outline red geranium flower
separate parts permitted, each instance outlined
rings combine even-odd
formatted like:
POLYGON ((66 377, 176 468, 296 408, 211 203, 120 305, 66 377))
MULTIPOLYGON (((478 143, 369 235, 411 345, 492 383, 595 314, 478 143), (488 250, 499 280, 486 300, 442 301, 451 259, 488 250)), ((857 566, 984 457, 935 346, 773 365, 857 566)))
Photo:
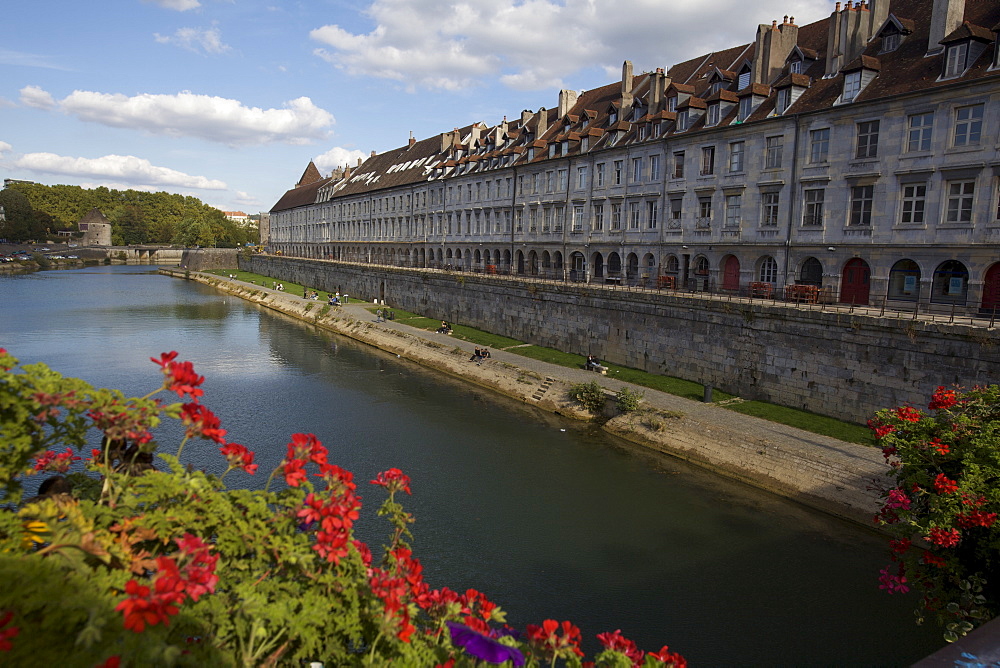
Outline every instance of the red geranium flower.
POLYGON ((938 493, 946 495, 956 492, 958 489, 958 485, 956 481, 950 479, 942 473, 937 475, 934 482, 935 489, 938 493))
POLYGON ((404 474, 397 468, 392 468, 378 474, 375 480, 370 480, 371 484, 385 487, 391 493, 398 491, 404 491, 408 494, 411 494, 410 483, 410 478, 404 474))

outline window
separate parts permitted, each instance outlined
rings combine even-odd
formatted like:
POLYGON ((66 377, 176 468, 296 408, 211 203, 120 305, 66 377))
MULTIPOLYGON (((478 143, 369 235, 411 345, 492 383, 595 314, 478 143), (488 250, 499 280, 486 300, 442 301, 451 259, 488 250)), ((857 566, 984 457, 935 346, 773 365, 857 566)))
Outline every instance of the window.
POLYGON ((684 159, 685 155, 684 151, 673 152, 673 178, 679 179, 684 177, 684 159))
POLYGON ((714 174, 714 167, 715 147, 702 147, 702 158, 700 175, 710 175, 714 174))
POLYGON ((598 163, 596 166, 596 187, 603 187, 605 184, 605 163, 598 163))
POLYGON ((776 169, 781 167, 783 144, 783 136, 766 137, 765 162, 765 169, 776 169))
POLYGON ((803 62, 797 59, 789 62, 789 72, 798 74, 802 73, 803 69, 803 62))
POLYGON ((621 219, 622 215, 622 204, 618 203, 613 203, 611 206, 611 230, 620 230, 622 223, 621 219))
POLYGON ((752 112, 753 104, 752 96, 749 95, 740 99, 738 114, 738 120, 742 122, 746 120, 752 112))
POLYGON ((780 114, 784 113, 790 105, 791 97, 791 88, 783 88, 778 91, 776 99, 776 112, 780 114))
POLYGON ((699 197, 699 210, 698 227, 709 227, 712 216, 712 197, 699 197))
POLYGON ((529 212, 529 232, 534 234, 537 230, 537 209, 533 208, 529 212))
POLYGON ((903 186, 902 193, 902 210, 900 222, 903 224, 918 224, 924 222, 925 201, 927 188, 926 184, 909 184, 903 186))
POLYGON ((824 128, 810 131, 810 146, 809 163, 814 164, 823 163, 827 162, 829 153, 830 132, 830 128, 824 128))
POLYGON ((767 256, 761 261, 758 274, 760 282, 773 283, 777 282, 778 267, 776 262, 773 257, 767 256))
POLYGON ((762 211, 761 222, 762 226, 777 226, 778 222, 779 200, 779 193, 775 192, 762 193, 762 211))
POLYGON ((515 213, 515 232, 523 232, 523 209, 518 209, 515 213))
POLYGON ((746 88, 750 85, 751 72, 747 70, 740 73, 738 79, 738 90, 742 90, 746 88))
POLYGON ((744 168, 744 161, 745 141, 736 141, 729 144, 729 166, 728 168, 730 173, 742 172, 744 168))
POLYGON ((725 207, 725 226, 731 228, 739 228, 741 221, 741 212, 742 194, 726 195, 725 207))
POLYGON ((614 184, 618 185, 622 184, 623 174, 623 160, 617 160, 613 162, 614 168, 614 184))
POLYGON ((632 159, 632 175, 631 179, 633 183, 638 183, 642 181, 642 162, 643 162, 641 157, 636 157, 632 159))
POLYGON ((554 225, 553 230, 557 233, 561 233, 563 229, 564 222, 565 216, 565 208, 561 206, 555 208, 554 225))
POLYGON ((844 79, 842 99, 845 102, 852 102, 860 91, 861 85, 861 71, 857 71, 846 74, 844 79))
POLYGON ((568 169, 561 169, 557 171, 557 184, 559 192, 563 192, 566 191, 568 183, 568 169))
POLYGON ((883 34, 880 53, 886 53, 894 51, 899 47, 901 35, 897 32, 883 34))
POLYGON ((587 165, 577 167, 577 189, 585 189, 587 184, 587 165))
POLYGON ((960 76, 965 71, 968 49, 968 43, 964 42, 948 47, 945 65, 944 77, 948 78, 960 76))
POLYGON ((536 194, 540 192, 541 173, 533 173, 532 176, 532 193, 536 194))
POLYGON ((543 223, 542 232, 547 233, 553 229, 554 213, 554 209, 550 207, 545 209, 543 213, 543 223))
POLYGON ((572 231, 579 232, 583 230, 584 212, 584 205, 575 205, 573 210, 572 231))
POLYGON ((874 185, 865 185, 851 187, 851 198, 850 219, 849 224, 853 226, 870 226, 872 217, 872 209, 874 190, 874 185))
POLYGON ((973 202, 975 191, 975 181, 956 181, 948 183, 948 195, 946 221, 950 223, 967 223, 972 221, 973 202))
POLYGON ((720 104, 716 103, 708 105, 706 125, 710 126, 714 126, 718 124, 720 120, 720 104))
POLYGON ((679 228, 682 215, 682 198, 674 198, 669 200, 669 204, 670 208, 669 213, 669 217, 672 222, 669 227, 679 228))
POLYGON ((660 177, 660 155, 649 155, 650 175, 650 180, 656 182, 660 177))
POLYGON ((862 122, 857 124, 857 138, 856 153, 855 157, 858 159, 868 159, 877 157, 878 147, 878 140, 880 120, 862 122))
POLYGON ((656 229, 658 222, 658 215, 659 203, 656 201, 647 202, 647 229, 656 229))
POLYGON ((688 129, 689 123, 689 113, 686 109, 677 113, 676 127, 678 131, 683 131, 688 129))
POLYGON ((641 206, 639 202, 630 203, 629 218, 629 228, 637 231, 640 227, 641 221, 641 206))
POLYGON ((803 226, 823 226, 824 209, 825 189, 819 188, 817 189, 808 189, 804 190, 804 207, 803 226))
POLYGON ((908 120, 907 152, 928 151, 931 149, 931 145, 933 118, 933 112, 926 112, 924 113, 909 115, 908 120))
POLYGON ((674 95, 667 98, 667 110, 671 112, 675 112, 677 107, 677 97, 678 96, 674 95))
POLYGON ((603 231, 604 225, 604 206, 599 204, 594 206, 594 231, 603 231))
POLYGON ((953 145, 957 147, 978 145, 981 139, 983 112, 984 105, 977 104, 956 108, 955 113, 954 138, 953 145))

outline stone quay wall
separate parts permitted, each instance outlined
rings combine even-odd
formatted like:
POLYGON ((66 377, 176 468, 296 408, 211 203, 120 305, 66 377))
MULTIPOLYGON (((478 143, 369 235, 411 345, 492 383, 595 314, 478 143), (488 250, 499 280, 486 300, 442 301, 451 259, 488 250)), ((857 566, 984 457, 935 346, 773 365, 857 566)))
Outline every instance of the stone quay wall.
POLYGON ((746 399, 760 400, 861 423, 878 409, 904 404, 923 406, 936 386, 986 384, 1000 380, 1000 343, 995 329, 964 324, 933 322, 894 313, 878 316, 762 302, 728 301, 681 293, 629 291, 602 286, 525 280, 505 277, 269 256, 240 258, 241 268, 319 290, 345 292, 360 298, 385 300, 386 305, 479 328, 533 344, 584 354, 591 353, 614 363, 704 383, 746 399))
POLYGON ((184 250, 180 258, 181 267, 195 271, 237 269, 238 249, 198 249, 196 250, 184 250))

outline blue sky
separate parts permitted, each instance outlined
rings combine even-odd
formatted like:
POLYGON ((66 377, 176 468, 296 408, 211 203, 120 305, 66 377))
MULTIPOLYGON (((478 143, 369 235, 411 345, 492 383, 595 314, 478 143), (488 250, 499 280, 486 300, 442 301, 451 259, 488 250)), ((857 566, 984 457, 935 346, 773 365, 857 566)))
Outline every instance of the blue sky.
POLYGON ((420 139, 480 120, 492 125, 525 109, 556 106, 559 88, 590 89, 619 79, 623 59, 633 60, 636 73, 667 66, 710 51, 753 41, 757 25, 791 15, 800 26, 830 14, 832 0, 573 0, 305 0, 301 2, 242 0, 102 0, 98 3, 58 0, 12 3, 4 9, 4 38, 0 42, 0 175, 53 184, 176 192, 196 197, 223 210, 267 211, 313 159, 324 174, 359 157, 405 144, 411 131, 420 139))

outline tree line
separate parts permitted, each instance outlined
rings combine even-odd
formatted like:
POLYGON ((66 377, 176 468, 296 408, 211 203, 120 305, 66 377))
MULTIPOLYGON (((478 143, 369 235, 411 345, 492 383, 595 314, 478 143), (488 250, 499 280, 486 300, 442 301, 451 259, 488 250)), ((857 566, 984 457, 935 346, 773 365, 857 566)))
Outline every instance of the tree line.
POLYGON ((79 232, 77 222, 93 208, 97 208, 112 223, 112 244, 117 245, 152 244, 177 244, 187 246, 236 247, 259 241, 258 230, 243 227, 225 217, 223 212, 194 197, 164 192, 123 191, 101 187, 90 189, 69 185, 47 185, 32 183, 13 183, 0 192, 0 204, 3 208, 6 220, 0 223, 0 237, 12 242, 53 238, 58 231, 79 232))

